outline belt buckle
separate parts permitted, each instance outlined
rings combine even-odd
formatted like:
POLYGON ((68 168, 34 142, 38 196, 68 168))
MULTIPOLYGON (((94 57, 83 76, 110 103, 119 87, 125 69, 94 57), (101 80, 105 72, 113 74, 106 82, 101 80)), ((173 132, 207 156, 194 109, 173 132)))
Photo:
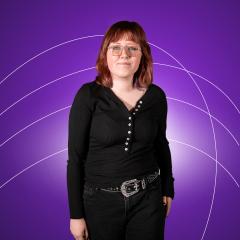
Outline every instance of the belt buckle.
POLYGON ((136 179, 132 179, 130 180, 124 181, 121 185, 121 191, 124 196, 128 197, 138 192, 139 190, 139 185, 137 183, 140 181, 136 179), (130 186, 128 185, 133 185, 133 186, 135 190, 130 192, 127 192, 127 186, 130 186))

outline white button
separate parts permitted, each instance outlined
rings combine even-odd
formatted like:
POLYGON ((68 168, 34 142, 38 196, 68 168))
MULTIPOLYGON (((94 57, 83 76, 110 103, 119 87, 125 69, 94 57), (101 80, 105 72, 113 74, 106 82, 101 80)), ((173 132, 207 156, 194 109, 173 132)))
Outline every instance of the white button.
POLYGON ((128 126, 131 126, 131 123, 129 123, 128 126))
POLYGON ((139 103, 142 104, 142 100, 140 100, 139 103))
POLYGON ((142 106, 140 105, 136 106, 139 108, 142 106))
POLYGON ((127 140, 130 140, 129 136, 128 138, 127 136, 127 140))
POLYGON ((129 150, 127 149, 129 148, 125 148, 125 151, 129 150))
POLYGON ((135 112, 132 113, 135 115, 135 112))
POLYGON ((130 115, 129 120, 131 120, 131 116, 130 115))
POLYGON ((135 109, 135 111, 138 111, 138 109, 135 109))
POLYGON ((125 142, 125 145, 128 145, 128 142, 125 142))
POLYGON ((132 133, 130 132, 132 131, 128 131, 128 134, 132 133))

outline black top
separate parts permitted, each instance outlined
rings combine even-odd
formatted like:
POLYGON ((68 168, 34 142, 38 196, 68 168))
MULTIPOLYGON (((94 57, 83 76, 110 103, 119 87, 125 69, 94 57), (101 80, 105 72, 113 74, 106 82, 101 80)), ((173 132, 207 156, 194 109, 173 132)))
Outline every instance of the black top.
POLYGON ((120 185, 124 181, 150 173, 154 172, 160 168, 160 175, 162 182, 162 189, 163 195, 174 198, 174 180, 172 172, 172 164, 169 143, 166 137, 167 103, 166 96, 163 90, 158 86, 152 83, 141 98, 137 102, 136 106, 129 111, 125 105, 110 88, 101 85, 94 81, 83 84, 77 92, 70 110, 69 119, 68 151, 67 170, 67 182, 70 213, 70 218, 77 219, 84 217, 82 194, 84 181, 89 182, 101 187, 120 185))

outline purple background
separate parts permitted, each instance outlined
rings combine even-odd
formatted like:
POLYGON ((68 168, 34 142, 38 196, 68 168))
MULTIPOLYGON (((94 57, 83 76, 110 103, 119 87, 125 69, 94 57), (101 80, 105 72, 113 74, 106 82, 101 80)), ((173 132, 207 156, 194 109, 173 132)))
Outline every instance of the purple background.
POLYGON ((119 20, 135 20, 143 26, 151 45, 154 61, 154 83, 162 87, 167 95, 169 108, 167 133, 173 158, 173 168, 175 179, 175 196, 170 213, 166 222, 166 239, 204 240, 235 240, 240 239, 240 232, 239 228, 240 216, 239 204, 240 200, 239 143, 240 139, 239 124, 239 79, 240 71, 238 58, 240 51, 239 13, 240 5, 238 1, 119 1, 13 1, 1 1, 0 8, 1 43, 0 48, 0 184, 0 239, 72 239, 69 229, 69 215, 67 201, 66 174, 67 148, 67 129, 69 110, 76 92, 84 82, 92 81, 96 74, 94 67, 102 36, 110 25, 119 20))

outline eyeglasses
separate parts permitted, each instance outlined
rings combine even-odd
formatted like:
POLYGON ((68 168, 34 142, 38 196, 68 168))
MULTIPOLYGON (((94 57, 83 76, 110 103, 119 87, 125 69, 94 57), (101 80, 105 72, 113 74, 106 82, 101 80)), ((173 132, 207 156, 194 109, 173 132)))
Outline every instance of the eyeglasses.
POLYGON ((112 49, 112 55, 115 56, 120 56, 122 53, 123 48, 125 48, 125 50, 128 56, 129 55, 134 57, 138 55, 138 51, 142 51, 140 50, 142 49, 134 46, 129 46, 125 45, 127 46, 118 45, 114 45, 109 47, 108 48, 108 49, 112 49))

